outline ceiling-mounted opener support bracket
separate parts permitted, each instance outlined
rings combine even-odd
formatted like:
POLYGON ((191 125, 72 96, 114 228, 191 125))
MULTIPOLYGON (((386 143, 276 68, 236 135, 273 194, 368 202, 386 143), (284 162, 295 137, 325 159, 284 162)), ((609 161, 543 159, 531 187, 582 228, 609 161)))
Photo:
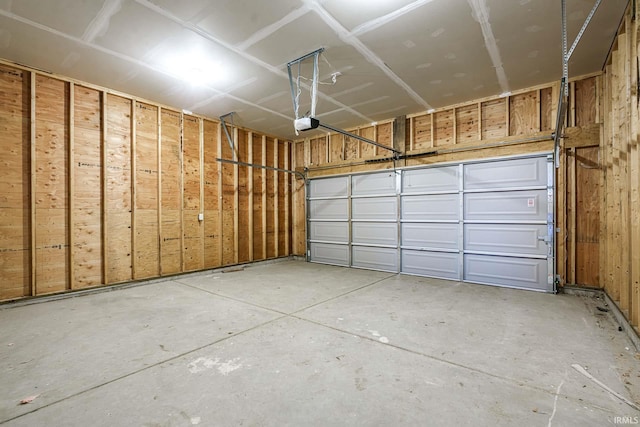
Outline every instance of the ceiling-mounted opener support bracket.
POLYGON ((297 95, 299 88, 299 79, 294 84, 294 80, 292 72, 292 66, 297 65, 298 67, 298 79, 300 74, 301 63, 309 58, 313 58, 313 74, 311 92, 311 104, 310 117, 316 117, 317 94, 319 78, 319 56, 324 50, 324 48, 320 48, 316 50, 287 63, 287 67, 295 116, 295 119, 300 118, 299 113, 299 100, 297 95))
POLYGON ((559 169, 560 145, 560 141, 562 137, 566 123, 566 114, 568 107, 569 77, 568 72, 569 60, 582 37, 584 33, 600 4, 602 0, 597 0, 592 8, 570 48, 568 48, 567 33, 567 21, 566 0, 561 0, 562 40, 562 77, 560 87, 560 93, 557 110, 557 115, 556 126, 554 134, 554 145, 555 167, 559 169))
POLYGON ((322 128, 342 134, 350 138, 356 139, 383 149, 394 152, 394 157, 400 155, 400 151, 344 130, 321 123, 316 117, 317 93, 319 81, 319 57, 325 48, 320 48, 288 63, 287 66, 291 90, 292 100, 295 114, 294 127, 297 136, 300 131, 306 131, 319 128, 322 128), (299 101, 298 97, 300 81, 294 82, 292 70, 292 66, 298 65, 298 75, 300 72, 300 64, 309 58, 313 58, 313 75, 311 91, 311 108, 308 116, 300 117, 299 112, 299 101))
POLYGON ((233 119, 233 115, 236 113, 232 111, 219 117, 223 129, 226 135, 228 143, 231 149, 234 156, 236 155, 235 147, 235 143, 232 136, 229 131, 229 130, 225 121, 225 118, 229 117, 231 122, 231 125, 234 126, 233 119))

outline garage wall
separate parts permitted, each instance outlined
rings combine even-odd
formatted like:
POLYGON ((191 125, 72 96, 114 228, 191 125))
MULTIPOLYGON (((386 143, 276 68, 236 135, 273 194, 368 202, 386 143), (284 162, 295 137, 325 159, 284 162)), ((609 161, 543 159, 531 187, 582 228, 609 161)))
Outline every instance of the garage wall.
POLYGON ((0 62, 0 195, 0 301, 155 277, 289 255, 291 233, 290 178, 288 174, 216 162, 218 157, 281 167, 290 166, 290 143, 246 129, 230 128, 236 142, 236 153, 232 152, 218 122, 178 111, 90 85, 44 74, 27 68, 0 62))
POLYGON ((601 221, 600 273, 605 290, 618 305, 623 313, 638 330, 640 315, 640 156, 638 149, 639 126, 638 113, 638 25, 637 18, 640 11, 640 4, 634 2, 629 9, 621 25, 611 53, 604 70, 603 85, 604 89, 602 114, 604 119, 603 148, 601 155, 601 162, 604 172, 602 179, 603 192, 599 202, 601 221))
MULTIPOLYGON (((551 135, 555 127, 559 82, 514 92, 509 96, 480 99, 461 104, 441 108, 429 113, 421 113, 350 130, 355 133, 372 138, 383 144, 403 151, 409 158, 395 162, 395 167, 424 165, 553 151, 551 135)), ((602 76, 598 74, 574 79, 570 83, 570 103, 566 119, 567 128, 561 148, 560 167, 557 171, 557 219, 560 232, 557 237, 557 271, 561 286, 568 284, 589 287, 601 287, 599 263, 601 249, 599 243, 601 238, 599 206, 601 195, 600 139, 602 76)), ((366 144, 337 134, 294 142, 294 159, 296 168, 308 167, 310 177, 389 169, 394 167, 387 151, 373 146, 363 149, 366 144)), ((299 179, 295 184, 293 196, 296 221, 293 240, 295 254, 304 254, 306 237, 304 221, 300 219, 304 211, 304 188, 299 179)))

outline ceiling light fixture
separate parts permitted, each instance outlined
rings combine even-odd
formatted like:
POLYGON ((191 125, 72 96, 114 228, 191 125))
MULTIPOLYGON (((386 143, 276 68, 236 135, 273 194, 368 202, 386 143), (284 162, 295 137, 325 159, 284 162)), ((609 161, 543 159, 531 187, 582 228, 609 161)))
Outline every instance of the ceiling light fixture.
POLYGON ((205 52, 197 50, 191 50, 174 55, 166 58, 164 66, 170 74, 188 83, 193 86, 205 86, 223 81, 226 77, 226 73, 221 64, 208 58, 208 56, 205 52))

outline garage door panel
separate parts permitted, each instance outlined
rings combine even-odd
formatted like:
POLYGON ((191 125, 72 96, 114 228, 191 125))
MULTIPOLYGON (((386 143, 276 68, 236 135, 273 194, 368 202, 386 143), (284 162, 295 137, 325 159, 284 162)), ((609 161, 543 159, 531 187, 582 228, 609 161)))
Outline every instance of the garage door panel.
POLYGON ((530 190, 526 191, 497 192, 483 193, 469 193, 464 195, 464 200, 465 220, 472 221, 499 221, 512 222, 541 221, 546 222, 547 218, 547 190, 530 190))
POLYGON ((464 247, 466 251, 483 252, 504 253, 516 255, 522 255, 547 256, 547 244, 538 238, 544 238, 547 234, 547 228, 546 224, 529 225, 525 224, 466 224, 464 228, 464 247))
POLYGON ((543 259, 517 258, 482 255, 473 255, 469 254, 464 256, 464 280, 472 282, 538 290, 549 290, 547 284, 547 260, 543 259))
POLYGON ((310 181, 310 198, 316 198, 346 197, 348 194, 348 177, 339 177, 318 179, 310 181))
POLYGON ((309 200, 310 219, 329 220, 348 220, 348 199, 335 199, 331 200, 309 200))
POLYGON ((448 194, 421 196, 402 196, 402 220, 428 221, 459 220, 459 195, 457 194, 448 194))
POLYGON ((391 246, 397 246, 397 223, 356 223, 358 222, 352 224, 352 240, 354 244, 386 245, 391 246))
POLYGON ((352 199, 352 218, 355 220, 391 220, 395 221, 397 217, 397 199, 394 195, 393 197, 363 198, 352 199))
POLYGON ((349 266, 349 249, 348 245, 343 245, 320 243, 310 243, 310 260, 314 262, 336 265, 349 266))
POLYGON ((458 224, 446 223, 402 223, 402 246, 409 246, 417 248, 443 249, 454 250, 458 250, 458 224))
POLYGON ((347 244, 349 239, 349 231, 347 222, 317 222, 311 221, 309 225, 310 240, 314 241, 333 242, 347 244))
POLYGON ((352 265, 356 267, 393 272, 398 272, 397 257, 397 249, 356 246, 352 246, 352 265))
POLYGON ((448 279, 455 280, 459 280, 460 276, 459 267, 459 258, 457 253, 450 253, 426 251, 402 250, 402 272, 423 276, 448 279))
POLYGON ((381 174, 380 173, 376 174, 358 175, 352 177, 352 195, 356 196, 371 195, 379 195, 396 194, 396 182, 395 173, 391 172, 386 172, 381 174))
POLYGON ((553 182, 548 155, 535 157, 458 163, 445 166, 427 166, 402 170, 400 176, 389 170, 357 174, 346 177, 321 178, 311 181, 309 200, 309 256, 312 261, 330 264, 404 273, 422 276, 552 292, 555 286, 546 284, 553 278, 553 246, 543 242, 553 228, 552 211, 553 182))
POLYGON ((464 184, 465 190, 484 190, 507 189, 534 187, 547 187, 547 158, 528 158, 523 159, 508 160, 469 164, 464 166, 464 184))
POLYGON ((454 166, 426 168, 427 169, 408 170, 403 173, 402 193, 421 193, 444 192, 450 191, 457 192, 459 184, 459 167, 455 164, 454 166))

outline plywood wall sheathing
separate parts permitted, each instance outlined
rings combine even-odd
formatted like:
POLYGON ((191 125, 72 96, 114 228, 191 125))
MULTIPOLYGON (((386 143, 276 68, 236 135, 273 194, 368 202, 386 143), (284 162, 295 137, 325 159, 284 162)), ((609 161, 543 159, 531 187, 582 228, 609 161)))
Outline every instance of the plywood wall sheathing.
POLYGON ((327 163, 327 154, 328 144, 327 139, 329 138, 325 135, 310 140, 311 163, 315 165, 321 165, 327 163))
POLYGON ((101 110, 101 95, 99 91, 81 86, 74 85, 74 161, 72 165, 74 178, 73 189, 73 219, 71 228, 73 235, 73 282, 75 288, 83 288, 102 284, 102 256, 101 252, 102 236, 102 183, 101 110))
POLYGON ((639 156, 638 149, 638 83, 638 21, 632 18, 633 10, 628 10, 620 28, 602 77, 592 81, 586 81, 576 85, 576 105, 589 105, 582 114, 576 111, 576 123, 594 118, 603 124, 603 139, 600 155, 603 172, 601 176, 600 221, 600 279, 606 291, 637 331, 640 318, 640 225, 638 221, 640 181, 638 175, 639 156))
MULTIPOLYGON (((275 172, 276 177, 277 199, 277 211, 276 224, 275 224, 277 236, 276 256, 282 256, 287 254, 286 234, 287 210, 285 195, 285 191, 287 190, 285 183, 287 174, 283 172, 275 172)), ((285 158, 286 154, 285 149, 285 142, 277 139, 276 142, 276 167, 283 170, 285 167, 285 158)))
MULTIPOLYGON (((254 260, 261 260, 266 258, 264 251, 264 202, 263 193, 264 193, 263 186, 266 169, 254 169, 252 179, 252 214, 253 218, 252 239, 252 252, 254 260)), ((252 149, 252 162, 256 164, 264 165, 263 148, 264 138, 258 135, 253 135, 250 142, 252 149)))
POLYGON ((545 88, 540 90, 540 131, 551 131, 555 129, 554 115, 552 111, 555 102, 556 102, 552 96, 553 88, 545 88))
POLYGON ((220 265, 219 241, 221 237, 220 234, 218 217, 219 207, 218 181, 220 164, 216 159, 218 156, 218 124, 209 120, 205 120, 203 125, 204 127, 204 145, 203 149, 204 163, 204 263, 204 268, 213 268, 220 265))
POLYGON ((505 109, 506 98, 501 98, 493 100, 482 102, 482 140, 499 138, 504 136, 508 127, 508 124, 506 120, 505 109))
MULTIPOLYGON (((640 71, 638 61, 638 29, 637 19, 632 23, 631 39, 629 54, 631 68, 630 73, 631 80, 630 85, 630 130, 629 153, 629 194, 631 227, 630 240, 630 317, 630 323, 635 326, 637 331, 640 324, 640 225, 638 219, 640 215, 640 155, 639 144, 640 122, 639 118, 640 110, 638 94, 638 75, 640 71)), ((596 117, 599 117, 599 106, 598 102, 601 78, 597 78, 596 83, 596 117)), ((640 4, 636 3, 635 17, 637 17, 640 9, 640 4)))
POLYGON ((183 237, 184 241, 183 252, 183 259, 184 271, 191 271, 203 269, 203 257, 202 224, 199 220, 199 215, 202 211, 200 206, 201 200, 201 187, 200 183, 201 175, 200 146, 200 119, 189 115, 183 115, 183 198, 183 237))
POLYGON ((591 78, 574 82, 575 92, 574 102, 575 102, 575 126, 581 127, 592 123, 596 123, 597 111, 597 99, 596 84, 598 77, 593 77, 591 78))
POLYGON ((44 294, 66 290, 69 286, 70 272, 68 255, 69 247, 68 211, 69 131, 68 113, 69 109, 69 83, 42 76, 36 76, 36 126, 35 182, 36 283, 36 294, 44 294))
POLYGON ((132 226, 131 133, 131 116, 132 100, 109 94, 107 98, 106 125, 106 175, 107 213, 106 217, 107 253, 108 279, 109 283, 117 283, 132 280, 132 244, 131 240, 132 226))
POLYGON ((356 139, 345 136, 344 139, 344 160, 352 160, 360 158, 359 152, 360 146, 360 142, 356 139))
POLYGON ((433 114, 433 141, 434 147, 449 145, 455 143, 454 134, 454 111, 452 109, 438 112, 433 114))
POLYGON ((509 135, 527 135, 539 131, 539 127, 538 116, 539 112, 537 96, 537 91, 530 91, 530 92, 509 97, 509 110, 510 124, 509 135))
MULTIPOLYGON (((343 135, 337 134, 330 134, 329 137, 329 151, 330 153, 329 158, 329 162, 336 162, 341 161, 345 159, 345 148, 344 139, 343 135)), ((306 165, 306 162, 298 164, 298 167, 302 167, 306 165)))
MULTIPOLYGON (((250 198, 249 167, 245 166, 238 166, 237 204, 235 209, 237 217, 236 221, 237 225, 236 229, 237 249, 238 252, 236 262, 243 263, 250 261, 251 243, 250 235, 253 235, 249 222, 250 213, 253 214, 250 210, 250 198)), ((238 147, 238 161, 245 163, 249 163, 249 136, 247 131, 238 129, 236 142, 238 147)))
POLYGON ((159 236, 158 213, 158 177, 159 173, 158 160, 158 107, 141 103, 136 103, 135 117, 136 123, 135 160, 135 217, 134 232, 136 240, 134 262, 136 279, 155 277, 159 276, 159 261, 158 242, 159 236))
MULTIPOLYGON (((222 265, 232 265, 235 261, 235 232, 234 225, 235 195, 234 177, 235 175, 235 165, 227 163, 221 163, 222 177, 222 210, 222 265)), ((229 160, 235 160, 235 156, 229 145, 225 132, 222 132, 221 151, 221 158, 229 160)), ((233 136, 233 127, 229 131, 233 136)))
POLYGON ((0 65, 0 146, 3 154, 0 163, 2 167, 2 177, 0 181, 0 300, 17 298, 29 295, 31 282, 30 253, 31 249, 30 202, 30 180, 30 73, 0 65))
POLYGON ((591 287, 598 287, 600 282, 599 273, 600 199, 600 178, 599 147, 577 148, 575 156, 576 205, 575 209, 577 221, 575 231, 576 248, 575 283, 591 287))
POLYGON ((413 143, 412 150, 425 150, 432 147, 432 139, 431 128, 432 114, 425 115, 416 117, 409 119, 413 121, 412 131, 413 139, 413 143))
POLYGON ((619 159, 618 175, 616 179, 619 183, 619 188, 624 188, 628 191, 619 193, 619 221, 618 228, 620 237, 625 240, 625 245, 618 245, 621 262, 617 271, 616 278, 620 288, 620 307, 623 312, 628 315, 630 306, 630 288, 629 284, 630 272, 630 235, 628 231, 631 227, 629 211, 628 151, 630 134, 629 130, 630 114, 630 60, 628 48, 630 43, 628 30, 630 30, 630 17, 625 18, 625 32, 618 35, 618 48, 620 52, 618 66, 620 72, 618 76, 618 99, 621 105, 627 106, 627 108, 618 108, 616 121, 618 125, 617 138, 619 142, 613 146, 618 149, 618 153, 614 153, 614 162, 619 159))
MULTIPOLYGON (((293 218, 292 252, 296 255, 305 255, 306 249, 306 221, 305 202, 306 192, 304 180, 296 175, 292 177, 292 190, 293 198, 292 202, 293 218)), ((304 142, 293 143, 293 168, 297 171, 302 171, 304 167, 304 142)))
MULTIPOLYGON (((375 150, 376 146, 360 141, 360 157, 365 158, 369 158, 374 157, 376 153, 375 150)), ((371 140, 376 140, 376 130, 375 126, 368 126, 358 130, 358 135, 371 140)))
POLYGON ((457 130, 456 135, 456 143, 462 143, 476 141, 479 139, 478 130, 478 116, 479 118, 478 104, 473 104, 462 107, 456 109, 456 126, 457 130))
MULTIPOLYGON (((282 209, 281 204, 282 186, 282 182, 279 171, 274 171, 274 191, 275 195, 274 202, 274 235, 275 257, 280 256, 280 246, 281 240, 279 234, 281 228, 280 224, 282 209)), ((281 153, 280 148, 280 142, 276 137, 274 140, 274 165, 276 168, 280 168, 281 162, 280 157, 281 153)))
MULTIPOLYGON (((375 140, 381 144, 393 148, 393 122, 388 122, 376 125, 375 140)), ((388 155, 390 152, 387 150, 379 149, 378 154, 383 155, 388 155)))
MULTIPOLYGON (((268 257, 267 240, 267 204, 268 197, 267 192, 267 178, 272 174, 266 169, 262 169, 262 213, 262 252, 264 260, 268 257)), ((261 139, 262 155, 262 164, 268 167, 269 163, 267 155, 267 137, 263 135, 261 139)), ((303 143, 303 151, 307 144, 303 143)))
MULTIPOLYGON (((291 175, 286 173, 281 173, 283 181, 284 205, 283 207, 285 212, 281 234, 284 241, 284 248, 281 252, 282 257, 291 253, 291 225, 292 221, 291 219, 292 215, 291 200, 291 175)), ((282 141, 283 149, 282 157, 284 158, 284 162, 283 166, 285 170, 291 170, 291 143, 287 141, 282 141)))
POLYGON ((181 189, 182 185, 181 132, 181 117, 180 113, 162 108, 161 113, 162 130, 161 141, 161 202, 162 234, 160 235, 162 252, 160 258, 162 275, 176 274, 182 271, 182 204, 181 189))
MULTIPOLYGON (((218 122, 189 115, 107 90, 3 64, 0 68, 0 145, 3 149, 0 191, 0 300, 5 300, 172 274, 263 258, 273 256, 289 254, 292 216, 289 182, 283 173, 227 165, 225 172, 215 157, 235 158, 222 138, 218 122), (267 194, 267 180, 271 182, 271 194, 267 194)), ((290 167, 289 142, 271 139, 267 156, 267 136, 239 128, 232 130, 239 140, 241 160, 281 167, 290 167)), ((329 153, 324 149, 325 162, 329 153)))
MULTIPOLYGON (((276 257, 277 243, 275 222, 276 218, 276 199, 277 201, 276 185, 277 173, 269 170, 266 174, 266 254, 267 258, 271 258, 276 257)), ((265 165, 273 167, 278 167, 274 160, 277 152, 274 138, 266 137, 266 160, 265 165)))

